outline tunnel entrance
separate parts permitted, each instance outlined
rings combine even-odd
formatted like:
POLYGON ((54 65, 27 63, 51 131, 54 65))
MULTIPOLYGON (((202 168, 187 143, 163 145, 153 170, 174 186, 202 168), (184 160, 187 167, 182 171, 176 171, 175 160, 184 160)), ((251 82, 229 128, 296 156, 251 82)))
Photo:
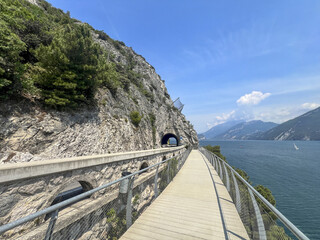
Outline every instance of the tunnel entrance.
POLYGON ((168 133, 164 135, 161 140, 161 145, 166 147, 177 146, 179 145, 179 139, 176 135, 171 133, 168 133))
MULTIPOLYGON (((50 206, 52 206, 56 204, 64 201, 81 194, 94 188, 92 186, 90 183, 83 181, 75 181, 73 182, 72 182, 63 188, 59 194, 55 197, 50 206)), ((48 213, 45 217, 45 220, 49 219, 54 213, 55 212, 50 212, 52 213, 48 213)), ((72 203, 60 209, 59 210, 59 211, 64 209, 70 206, 75 203, 72 203)), ((81 199, 83 200, 78 200, 78 202, 87 199, 91 197, 89 195, 88 197, 81 199)))

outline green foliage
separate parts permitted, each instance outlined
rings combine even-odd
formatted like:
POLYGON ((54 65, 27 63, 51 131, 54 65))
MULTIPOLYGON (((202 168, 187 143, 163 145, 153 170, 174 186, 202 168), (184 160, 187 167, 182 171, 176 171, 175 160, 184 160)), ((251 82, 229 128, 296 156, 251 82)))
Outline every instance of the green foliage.
POLYGON ((125 210, 124 210, 117 214, 116 210, 113 208, 111 208, 107 213, 107 224, 109 225, 109 229, 107 237, 108 240, 117 240, 126 230, 126 229, 125 210))
POLYGON ((92 102, 98 86, 108 88, 115 98, 119 87, 129 93, 131 84, 135 85, 138 89, 149 101, 154 102, 154 94, 145 88, 141 79, 145 77, 133 70, 137 63, 133 53, 125 48, 123 42, 112 40, 106 33, 94 29, 90 26, 70 18, 70 12, 65 13, 60 9, 54 8, 47 2, 43 0, 38 0, 39 7, 24 0, 0 0, 0 10, 1 14, 0 23, 0 99, 14 97, 18 94, 39 99, 46 105, 58 109, 65 109, 77 107, 92 102), (97 33, 99 38, 112 43, 127 60, 126 66, 109 61, 109 54, 91 39, 91 32, 97 33))
POLYGON ((117 90, 120 86, 121 84, 119 80, 119 75, 117 71, 116 70, 115 64, 110 62, 106 62, 107 57, 106 54, 99 56, 98 70, 97 75, 97 79, 99 86, 103 86, 108 88, 114 97, 116 94, 117 90))
POLYGON ((222 159, 226 161, 226 160, 225 156, 222 155, 220 151, 220 146, 216 145, 218 146, 214 146, 208 145, 206 146, 204 146, 204 148, 211 152, 215 154, 222 159))
POLYGON ((72 26, 68 24, 56 32, 53 40, 50 45, 46 46, 42 45, 35 51, 36 57, 40 61, 36 64, 44 70, 42 73, 35 76, 37 86, 41 89, 41 94, 45 103, 56 108, 67 106, 76 107, 78 103, 92 99, 98 83, 97 78, 98 75, 97 68, 99 61, 98 56, 100 52, 99 46, 93 42, 88 28, 84 25, 76 25, 72 26))
POLYGON ((262 185, 258 185, 254 187, 260 194, 274 206, 276 206, 276 202, 274 196, 272 194, 271 190, 268 188, 262 185))
POLYGON ((96 34, 97 33, 98 34, 98 38, 106 41, 108 40, 112 40, 111 39, 102 29, 102 31, 98 30, 94 30, 96 34))
MULTIPOLYGON (((262 185, 258 185, 254 187, 266 200, 274 206, 276 206, 276 201, 270 189, 262 185)), ((259 205, 263 207, 264 212, 268 213, 273 220, 276 220, 277 218, 273 213, 261 200, 257 198, 257 201, 259 205)))
POLYGON ((144 115, 139 115, 141 114, 137 111, 133 111, 130 113, 130 117, 132 124, 136 127, 138 127, 141 120, 143 116, 144 115))
POLYGON ((149 117, 151 125, 151 126, 155 126, 156 118, 156 117, 153 113, 149 113, 149 117))
POLYGON ((126 51, 121 47, 126 45, 124 43, 120 41, 114 40, 113 43, 114 47, 123 55, 125 56, 126 55, 126 51))
MULTIPOLYGON (((100 86, 107 87, 114 96, 121 85, 115 64, 107 62, 107 54, 99 45, 94 42, 91 36, 92 27, 86 24, 82 24, 71 18, 69 12, 65 13, 61 10, 53 7, 47 2, 42 0, 38 1, 40 8, 24 0, 17 1, 5 0, 0 0, 1 19, 0 24, 0 98, 8 98, 17 93, 24 93, 38 96, 45 104, 58 109, 76 107, 81 103, 87 103, 93 99, 96 89, 100 86)), ((105 33, 98 31, 100 38, 108 38, 105 33)))
POLYGON ((24 70, 23 64, 20 62, 21 58, 19 54, 26 49, 25 45, 15 33, 11 31, 7 24, 4 21, 0 20, 0 97, 8 97, 8 94, 12 93, 16 89, 21 89, 20 83, 20 79, 23 74, 24 70))
POLYGON ((156 116, 152 113, 150 113, 149 116, 150 121, 152 129, 153 147, 154 145, 155 147, 156 141, 156 126, 155 124, 156 120, 156 116))
POLYGON ((133 205, 137 205, 140 198, 140 195, 138 194, 137 193, 134 197, 134 198, 132 202, 133 205))
POLYGON ((234 168, 235 171, 245 180, 249 183, 251 183, 249 179, 250 179, 249 175, 243 170, 238 168, 234 168))
POLYGON ((19 55, 23 57, 23 62, 26 63, 33 63, 37 62, 37 60, 33 53, 33 50, 40 46, 42 44, 46 46, 50 44, 53 38, 53 37, 48 31, 49 26, 46 26, 41 22, 37 20, 29 20, 24 22, 24 28, 20 29, 19 31, 19 35, 21 39, 26 45, 27 46, 26 50, 21 52, 19 55))
POLYGON ((280 239, 287 240, 291 240, 291 239, 285 232, 284 228, 276 225, 274 224, 266 231, 267 235, 267 239, 270 240, 276 240, 280 239))

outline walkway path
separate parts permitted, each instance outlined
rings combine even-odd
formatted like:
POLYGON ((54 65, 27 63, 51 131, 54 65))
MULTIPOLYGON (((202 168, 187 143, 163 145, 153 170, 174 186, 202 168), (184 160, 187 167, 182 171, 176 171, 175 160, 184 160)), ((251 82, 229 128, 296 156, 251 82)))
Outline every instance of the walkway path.
POLYGON ((136 221, 121 238, 122 240, 145 239, 218 239, 249 239, 234 205, 225 187, 216 172, 201 153, 197 150, 193 150, 180 171, 173 180, 157 199, 146 210, 136 221), (220 202, 218 200, 213 181, 214 180, 220 202))

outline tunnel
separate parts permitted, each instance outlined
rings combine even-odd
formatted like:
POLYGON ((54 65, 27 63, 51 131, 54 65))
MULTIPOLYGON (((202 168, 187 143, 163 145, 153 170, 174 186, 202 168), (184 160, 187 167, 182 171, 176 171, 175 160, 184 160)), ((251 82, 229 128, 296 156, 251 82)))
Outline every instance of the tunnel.
MULTIPOLYGON (((50 206, 57 204, 76 196, 81 194, 94 188, 92 186, 89 182, 83 181, 73 181, 64 187, 59 194, 55 197, 50 206)), ((53 212, 46 214, 45 219, 46 220, 50 218, 55 213, 53 212)), ((70 206, 75 203, 75 202, 68 205, 61 209, 61 210, 66 208, 70 206)), ((89 196, 87 197, 77 201, 78 202, 91 197, 89 196)))
POLYGON ((168 133, 164 135, 161 140, 161 144, 162 146, 164 145, 169 146, 167 145, 174 146, 178 146, 179 144, 179 139, 176 135, 171 133, 168 133), (170 142, 169 140, 170 138, 170 142), (174 143, 171 143, 172 142, 174 143))

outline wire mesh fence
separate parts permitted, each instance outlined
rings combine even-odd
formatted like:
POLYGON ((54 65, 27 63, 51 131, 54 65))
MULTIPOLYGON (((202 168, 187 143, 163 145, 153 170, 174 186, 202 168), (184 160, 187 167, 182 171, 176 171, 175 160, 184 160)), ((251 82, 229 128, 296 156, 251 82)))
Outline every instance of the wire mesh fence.
POLYGON ((184 104, 183 105, 179 98, 177 98, 174 102, 173 104, 175 108, 179 110, 181 112, 183 110, 184 104))
POLYGON ((272 240, 306 239, 309 239, 302 233, 274 207, 265 199, 247 182, 224 160, 214 154, 203 148, 199 149, 206 157, 211 164, 215 169, 220 178, 226 187, 233 201, 250 239, 265 240, 265 239, 272 240), (291 232, 295 237, 290 237, 282 226, 279 226, 279 219, 286 228, 287 232, 291 232))
POLYGON ((134 222, 152 202, 168 185, 173 179, 183 165, 189 154, 192 149, 185 149, 182 153, 170 158, 164 159, 158 163, 134 173, 126 173, 126 176, 61 202, 57 201, 55 205, 8 224, 0 226, 0 239, 18 239, 22 240, 35 239, 53 239, 57 240, 76 239, 110 239, 114 240, 119 238, 134 222))

